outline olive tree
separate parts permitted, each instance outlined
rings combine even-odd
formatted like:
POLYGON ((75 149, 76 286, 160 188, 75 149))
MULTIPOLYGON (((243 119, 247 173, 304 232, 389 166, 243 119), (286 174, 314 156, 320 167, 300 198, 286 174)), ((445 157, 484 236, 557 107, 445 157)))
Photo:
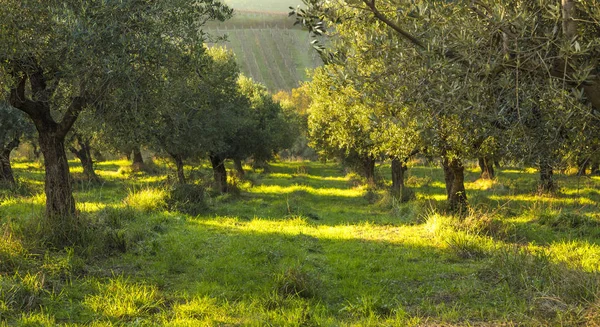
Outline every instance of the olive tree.
POLYGON ((220 3, 211 1, 188 1, 184 0, 148 2, 131 0, 114 2, 100 1, 54 1, 20 0, 16 1, 4 1, 0 14, 0 79, 5 87, 11 105, 27 114, 35 125, 39 135, 39 145, 44 156, 45 170, 46 213, 51 225, 60 230, 68 231, 75 215, 75 206, 64 144, 66 137, 82 111, 96 108, 116 90, 127 93, 135 82, 131 78, 133 72, 144 69, 152 70, 169 60, 161 51, 166 44, 176 44, 190 51, 200 51, 204 34, 199 29, 209 19, 224 18, 232 12, 220 3))

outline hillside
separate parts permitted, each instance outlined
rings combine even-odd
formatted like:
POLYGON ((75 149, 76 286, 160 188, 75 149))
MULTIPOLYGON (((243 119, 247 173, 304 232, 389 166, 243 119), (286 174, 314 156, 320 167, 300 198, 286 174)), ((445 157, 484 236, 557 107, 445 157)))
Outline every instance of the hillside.
POLYGON ((237 10, 255 11, 278 12, 289 13, 289 6, 295 7, 302 4, 302 0, 225 0, 225 3, 237 10))
POLYGON ((211 35, 217 37, 225 37, 227 40, 209 44, 210 46, 219 45, 232 49, 235 53, 243 73, 266 86, 272 93, 281 90, 289 90, 298 86, 300 82, 307 79, 306 70, 315 68, 322 63, 310 44, 310 39, 307 32, 294 25, 294 18, 288 17, 289 7, 300 5, 301 1, 285 1, 267 0, 261 1, 231 0, 226 2, 236 10, 232 19, 222 23, 211 23, 207 25, 206 31, 211 35))

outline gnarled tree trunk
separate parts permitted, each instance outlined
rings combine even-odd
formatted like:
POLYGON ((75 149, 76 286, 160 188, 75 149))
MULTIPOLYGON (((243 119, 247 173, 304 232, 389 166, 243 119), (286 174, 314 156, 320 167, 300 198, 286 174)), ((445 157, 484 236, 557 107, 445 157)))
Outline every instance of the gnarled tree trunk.
MULTIPOLYGON (((65 138, 86 104, 85 91, 83 87, 79 90, 81 95, 72 98, 60 122, 55 121, 51 113, 50 102, 43 100, 51 97, 56 88, 50 86, 42 68, 37 66, 34 60, 25 62, 14 61, 14 69, 11 73, 16 83, 10 91, 9 101, 12 106, 26 113, 33 121, 38 132, 40 149, 44 157, 45 169, 46 221, 50 230, 52 242, 58 246, 76 243, 77 233, 81 227, 79 226, 80 222, 76 214, 75 203, 72 193, 72 186, 68 163, 64 145, 65 138), (35 98, 30 97, 26 89, 26 85, 29 80, 31 93, 35 95, 35 98)), ((55 78, 52 85, 56 86, 59 80, 55 78)))
POLYGON ((362 166, 363 175, 366 179, 367 180, 367 184, 370 185, 374 186, 375 184, 375 160, 372 156, 368 156, 363 158, 362 158, 361 162, 362 166))
POLYGON ((467 198, 464 183, 464 167, 460 159, 453 159, 443 158, 442 163, 444 170, 448 203, 450 210, 459 212, 466 208, 467 204, 467 198))
POLYGON ((209 156, 213 170, 213 174, 216 187, 223 193, 227 193, 228 189, 227 184, 227 173, 224 161, 224 159, 218 155, 212 154, 209 156))
POLYGON ((480 178, 483 179, 492 179, 495 177, 494 164, 494 160, 488 157, 481 157, 479 158, 478 159, 478 163, 481 170, 480 178))
POLYGON ((95 172, 93 165, 94 165, 93 160, 91 154, 91 148, 89 140, 85 139, 79 135, 75 134, 75 138, 79 147, 79 150, 72 146, 68 148, 80 161, 83 168, 83 172, 89 181, 93 181, 96 182, 101 180, 95 172))
POLYGON ((64 147, 64 137, 59 137, 54 131, 39 131, 40 148, 44 156, 45 166, 45 174, 46 212, 47 217, 52 218, 58 223, 61 221, 61 217, 75 216, 75 203, 72 192, 71 178, 66 153, 64 147))
POLYGON ((444 177, 446 192, 449 201, 453 180, 454 180, 454 174, 451 168, 450 167, 450 163, 449 159, 445 158, 442 158, 442 166, 444 174, 444 177))

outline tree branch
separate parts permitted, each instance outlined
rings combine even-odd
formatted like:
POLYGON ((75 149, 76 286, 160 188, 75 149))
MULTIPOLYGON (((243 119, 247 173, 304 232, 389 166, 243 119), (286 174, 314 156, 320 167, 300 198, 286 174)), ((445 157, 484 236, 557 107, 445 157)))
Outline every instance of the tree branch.
POLYGON ((59 124, 58 128, 58 132, 57 136, 61 137, 65 137, 77 119, 80 113, 83 109, 86 104, 86 99, 82 96, 78 96, 73 98, 63 118, 59 124))
POLYGON ((371 11, 379 20, 383 22, 412 43, 418 47, 422 49, 427 49, 424 43, 423 43, 418 39, 409 33, 405 31, 396 24, 394 23, 378 10, 375 4, 375 0, 363 0, 363 1, 371 11))

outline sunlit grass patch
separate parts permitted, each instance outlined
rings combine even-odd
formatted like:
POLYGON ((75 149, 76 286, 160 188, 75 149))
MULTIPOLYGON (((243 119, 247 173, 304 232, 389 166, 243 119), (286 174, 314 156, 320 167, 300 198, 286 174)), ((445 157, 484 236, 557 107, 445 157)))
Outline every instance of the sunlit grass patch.
POLYGON ((231 316, 231 312, 234 310, 229 303, 220 301, 212 297, 204 296, 197 296, 184 303, 174 304, 173 311, 175 318, 172 322, 173 325, 182 324, 197 324, 226 323, 235 323, 239 321, 231 316))
POLYGON ((166 202, 167 192, 163 189, 147 187, 140 190, 130 190, 128 195, 123 202, 128 206, 135 208, 141 211, 148 212, 162 210, 166 207, 166 202))
POLYGON ((108 206, 104 203, 98 202, 81 202, 81 201, 76 203, 76 208, 81 212, 96 212, 108 206))
POLYGON ((136 318, 146 317, 159 312, 164 303, 163 299, 156 287, 138 283, 133 283, 120 276, 112 279, 106 283, 97 283, 98 294, 87 296, 84 300, 84 304, 96 313, 108 318, 123 320, 127 321, 136 318))
POLYGON ((352 197, 358 197, 362 196, 363 192, 362 188, 347 189, 327 188, 314 188, 309 186, 303 185, 295 185, 287 187, 283 187, 278 185, 260 185, 249 190, 250 193, 277 194, 288 194, 296 192, 306 192, 313 195, 324 196, 352 197))
POLYGON ((596 205, 597 203, 588 198, 584 197, 574 198, 564 198, 552 196, 539 196, 531 194, 520 194, 516 195, 490 195, 487 197, 491 200, 500 201, 509 201, 528 202, 533 203, 537 202, 540 203, 544 203, 575 206, 580 205, 596 205))

